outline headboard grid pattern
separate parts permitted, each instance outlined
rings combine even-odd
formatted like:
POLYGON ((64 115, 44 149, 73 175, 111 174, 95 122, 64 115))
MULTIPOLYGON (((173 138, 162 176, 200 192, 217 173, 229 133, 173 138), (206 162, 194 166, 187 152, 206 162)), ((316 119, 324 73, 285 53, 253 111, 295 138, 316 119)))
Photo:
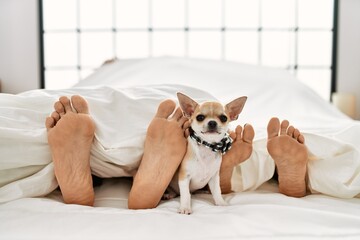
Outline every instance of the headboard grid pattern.
POLYGON ((39 0, 41 24, 43 88, 57 88, 76 83, 92 72, 106 60, 115 57, 119 59, 153 57, 166 55, 186 57, 217 59, 284 68, 297 75, 298 78, 314 88, 323 97, 329 99, 331 91, 334 91, 335 79, 334 55, 336 51, 336 26, 337 0, 184 0, 64 0, 60 1, 46 0, 39 0))

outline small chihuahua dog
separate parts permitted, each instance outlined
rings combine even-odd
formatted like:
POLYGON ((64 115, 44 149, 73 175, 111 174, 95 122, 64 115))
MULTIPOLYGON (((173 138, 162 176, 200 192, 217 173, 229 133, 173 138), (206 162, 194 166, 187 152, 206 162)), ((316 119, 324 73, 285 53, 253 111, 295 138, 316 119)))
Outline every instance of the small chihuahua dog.
POLYGON ((243 96, 232 101, 224 106, 217 102, 205 102, 200 104, 189 97, 181 93, 177 93, 179 103, 184 115, 189 118, 190 124, 187 151, 181 164, 170 184, 168 190, 168 195, 164 198, 171 198, 180 194, 180 206, 179 213, 184 214, 191 214, 191 193, 195 191, 203 188, 208 184, 216 205, 227 205, 221 194, 219 173, 223 154, 224 154, 230 149, 232 141, 228 133, 229 122, 237 119, 245 104, 247 97, 243 96))

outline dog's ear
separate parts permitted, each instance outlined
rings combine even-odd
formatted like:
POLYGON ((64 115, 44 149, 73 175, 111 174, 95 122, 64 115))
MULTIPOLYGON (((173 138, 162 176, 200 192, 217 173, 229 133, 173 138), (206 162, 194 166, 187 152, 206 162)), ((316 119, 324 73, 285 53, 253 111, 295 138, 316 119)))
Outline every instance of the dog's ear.
POLYGON ((182 93, 178 92, 177 95, 179 102, 181 108, 183 112, 186 117, 191 117, 195 110, 198 105, 198 103, 189 97, 182 93))
POLYGON ((241 112, 244 106, 247 99, 247 97, 245 96, 241 97, 240 97, 232 101, 225 106, 225 110, 230 118, 231 121, 237 120, 239 115, 241 112))

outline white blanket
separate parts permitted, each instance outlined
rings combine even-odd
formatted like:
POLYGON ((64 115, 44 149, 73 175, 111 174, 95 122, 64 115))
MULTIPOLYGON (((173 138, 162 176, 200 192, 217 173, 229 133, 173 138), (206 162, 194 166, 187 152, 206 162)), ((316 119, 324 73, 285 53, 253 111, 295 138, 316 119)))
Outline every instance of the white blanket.
POLYGON ((107 87, 79 88, 55 91, 36 90, 16 95, 0 94, 0 152, 2 157, 0 161, 0 203, 18 198, 43 196, 54 190, 57 186, 53 171, 53 167, 50 150, 47 143, 47 138, 44 120, 53 110, 53 105, 60 95, 70 96, 76 94, 80 94, 88 101, 91 115, 96 125, 95 139, 91 153, 91 166, 93 174, 103 178, 131 176, 138 166, 143 152, 143 146, 147 127, 153 117, 160 102, 166 99, 175 99, 176 92, 180 90, 190 92, 201 100, 212 98, 209 94, 189 87, 187 86, 165 86, 137 87, 118 89, 107 87))

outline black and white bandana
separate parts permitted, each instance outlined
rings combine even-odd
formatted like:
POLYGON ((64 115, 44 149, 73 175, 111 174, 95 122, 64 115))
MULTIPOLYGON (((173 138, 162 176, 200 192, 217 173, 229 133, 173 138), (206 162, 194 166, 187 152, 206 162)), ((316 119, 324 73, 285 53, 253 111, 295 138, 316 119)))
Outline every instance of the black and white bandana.
POLYGON ((219 152, 223 155, 230 149, 233 141, 230 137, 229 134, 226 133, 225 137, 219 142, 215 143, 209 143, 203 140, 196 134, 194 130, 190 127, 190 129, 189 127, 190 137, 196 141, 199 145, 201 144, 211 149, 215 152, 219 152))

